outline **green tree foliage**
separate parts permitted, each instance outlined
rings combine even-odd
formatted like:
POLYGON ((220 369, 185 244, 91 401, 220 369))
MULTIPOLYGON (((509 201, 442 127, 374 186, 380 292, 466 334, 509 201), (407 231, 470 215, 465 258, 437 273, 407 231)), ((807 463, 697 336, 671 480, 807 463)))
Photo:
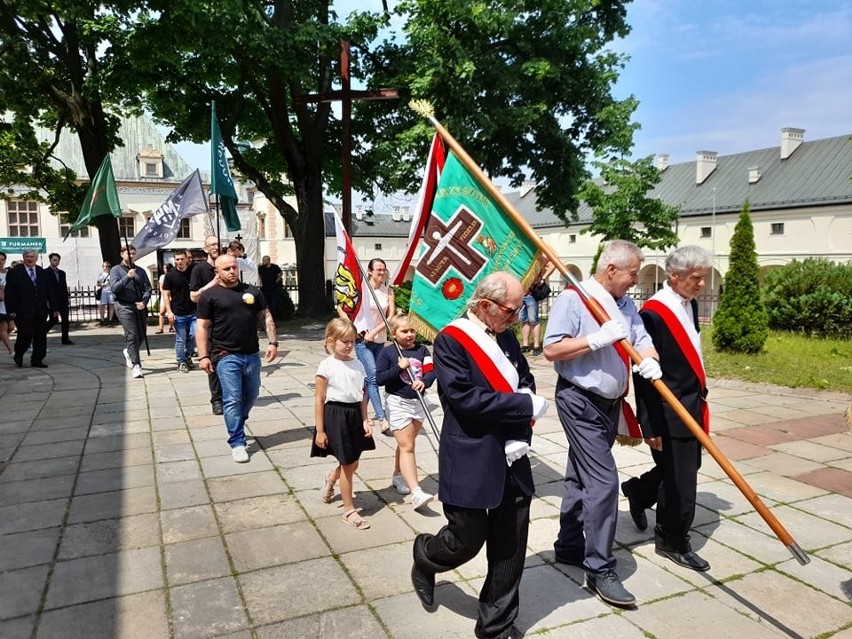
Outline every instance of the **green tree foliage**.
POLYGON ((801 333, 811 336, 845 338, 852 336, 852 264, 839 264, 821 259, 807 259, 803 261, 796 260, 768 274, 764 286, 764 301, 768 314, 770 328, 801 333))
MULTIPOLYGON (((68 127, 78 135, 88 174, 94 176, 105 155, 121 143, 116 137, 118 119, 107 113, 105 105, 114 103, 109 96, 109 70, 126 64, 121 57, 120 32, 116 30, 115 14, 132 9, 132 2, 95 3, 78 0, 65 0, 60 3, 45 3, 38 0, 4 0, 0 5, 0 113, 11 114, 11 120, 0 134, 3 138, 3 150, 0 154, 0 178, 4 184, 17 184, 28 189, 23 195, 48 201, 54 211, 69 211, 69 220, 75 220, 86 189, 75 186, 73 172, 51 165, 52 151, 62 130, 68 127), (45 144, 37 141, 34 128, 37 124, 55 133, 54 140, 45 144), (46 189, 47 196, 40 196, 37 189, 46 189)), ((118 225, 113 217, 96 217, 103 259, 116 263, 119 258, 118 225)))
POLYGON ((600 235, 604 241, 616 239, 628 240, 639 246, 662 250, 677 245, 679 239, 674 229, 679 213, 676 207, 667 205, 658 199, 647 195, 661 180, 660 171, 653 165, 653 155, 631 162, 624 159, 617 159, 610 162, 594 162, 601 175, 600 180, 587 180, 580 192, 580 198, 592 208, 593 216, 592 223, 580 232, 600 235))
POLYGON ((440 119, 492 177, 508 176, 514 185, 522 183, 525 168, 539 184, 540 202, 562 213, 576 208, 576 191, 587 176, 584 159, 589 152, 623 153, 632 145, 634 99, 614 100, 610 90, 626 58, 605 48, 610 41, 627 33, 624 3, 589 0, 546 0, 533 6, 511 0, 489 0, 473 4, 459 0, 402 0, 389 12, 356 11, 341 20, 329 2, 296 0, 269 3, 258 0, 150 0, 137 15, 128 40, 136 52, 128 80, 146 83, 146 104, 159 120, 174 128, 173 140, 207 141, 210 101, 215 98, 224 140, 238 169, 279 209, 293 233, 297 252, 300 314, 323 316, 328 311, 324 291, 324 242, 323 193, 341 191, 341 124, 328 101, 309 101, 308 95, 330 95, 340 75, 340 39, 351 41, 353 87, 398 89, 400 100, 364 101, 353 104, 352 186, 364 193, 414 189, 427 154, 432 127, 406 106, 413 97, 431 100, 440 119), (402 29, 403 38, 380 36, 391 20, 402 29), (241 139, 254 142, 248 151, 237 144, 241 139))
POLYGON ((769 334, 767 313, 760 295, 759 274, 749 202, 745 202, 731 240, 729 267, 725 279, 724 291, 721 297, 719 307, 713 318, 713 343, 718 350, 748 353, 760 352, 769 334))

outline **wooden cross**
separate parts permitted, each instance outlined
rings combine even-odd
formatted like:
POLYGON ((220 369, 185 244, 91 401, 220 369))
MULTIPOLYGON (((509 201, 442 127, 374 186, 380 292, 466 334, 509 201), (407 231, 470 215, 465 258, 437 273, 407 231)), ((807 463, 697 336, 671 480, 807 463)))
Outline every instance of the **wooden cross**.
POLYGON ((351 236, 351 137, 350 132, 352 100, 370 100, 393 99, 398 98, 398 92, 392 89, 364 90, 352 91, 350 80, 350 42, 345 40, 341 42, 341 90, 319 94, 310 94, 298 96, 294 100, 296 104, 341 101, 342 107, 342 209, 343 223, 347 231, 351 236))

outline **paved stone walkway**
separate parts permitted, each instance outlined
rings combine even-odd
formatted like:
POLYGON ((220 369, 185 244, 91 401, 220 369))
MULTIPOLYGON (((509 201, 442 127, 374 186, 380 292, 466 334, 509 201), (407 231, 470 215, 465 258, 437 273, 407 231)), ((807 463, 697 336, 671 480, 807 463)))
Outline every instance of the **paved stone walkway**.
MULTIPOLYGON (((357 500, 373 527, 362 533, 342 524, 339 497, 329 505, 319 499, 322 478, 333 462, 309 458, 308 426, 313 422, 313 378, 322 353, 319 329, 282 337, 282 360, 263 368, 261 397, 250 418, 252 461, 239 466, 231 461, 222 418, 211 415, 204 373, 178 374, 172 362, 172 335, 151 335, 152 356, 143 358, 146 378, 134 381, 124 366, 118 329, 80 329, 73 334, 75 346, 60 346, 58 336, 50 336, 49 369, 14 368, 10 357, 0 368, 0 638, 22 638, 367 638, 418 639, 472 637, 478 592, 486 569, 483 555, 454 572, 439 576, 436 613, 423 611, 409 584, 412 539, 420 531, 436 531, 444 521, 439 503, 419 515, 389 485, 393 451, 387 438, 377 436, 378 449, 363 458, 356 482, 357 500)), ((716 381, 711 392, 716 441, 813 560, 800 567, 711 458, 705 455, 700 479, 694 545, 713 567, 704 575, 682 569, 654 554, 651 530, 637 532, 621 500, 617 541, 618 573, 640 602, 635 610, 612 609, 583 588, 581 570, 552 563, 567 443, 554 412, 536 425, 533 460, 537 482, 518 626, 529 636, 566 637, 689 638, 852 637, 852 436, 841 417, 852 397, 716 381)), ((651 465, 647 448, 616 448, 622 478, 639 474, 651 465)), ((417 452, 426 490, 435 490, 436 456, 427 438, 420 437, 417 452)), ((540 356, 533 362, 541 393, 553 396, 553 371, 540 356)))

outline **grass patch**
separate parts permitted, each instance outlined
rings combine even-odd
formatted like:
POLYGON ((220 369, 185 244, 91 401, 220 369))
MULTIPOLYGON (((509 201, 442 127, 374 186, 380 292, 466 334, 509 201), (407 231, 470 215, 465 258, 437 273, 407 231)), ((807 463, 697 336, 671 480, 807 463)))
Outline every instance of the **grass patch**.
POLYGON ((701 332, 705 366, 709 377, 727 379, 739 379, 752 382, 766 383, 795 388, 800 387, 843 392, 852 394, 852 340, 820 339, 776 331, 771 332, 762 352, 752 355, 716 351, 712 343, 712 327, 703 327, 701 332))

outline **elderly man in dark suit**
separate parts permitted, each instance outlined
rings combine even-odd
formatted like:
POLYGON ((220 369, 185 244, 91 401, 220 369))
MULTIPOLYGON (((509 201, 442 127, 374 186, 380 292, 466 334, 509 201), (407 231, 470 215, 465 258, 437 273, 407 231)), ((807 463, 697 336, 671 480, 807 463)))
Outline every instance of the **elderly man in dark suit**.
POLYGON ((421 534, 415 538, 412 580, 416 593, 427 610, 434 605, 435 574, 451 570, 476 557, 483 545, 487 545, 488 573, 480 593, 478 617, 474 632, 479 639, 504 639, 520 636, 513 625, 519 610, 519 588, 523 570, 528 532, 530 503, 534 485, 528 456, 532 424, 547 411, 546 399, 535 394, 535 383, 514 333, 508 329, 516 320, 523 303, 524 291, 519 281, 507 272, 496 272, 483 279, 474 291, 467 315, 453 322, 440 332, 434 341, 434 363, 444 415, 439 458, 439 494, 448 523, 435 535, 421 534))
POLYGON ((32 344, 31 366, 35 368, 46 368, 45 358, 47 351, 47 322, 51 309, 57 308, 53 289, 48 279, 49 275, 37 264, 38 252, 34 250, 25 250, 22 254, 24 263, 8 272, 5 292, 7 312, 10 318, 15 321, 17 328, 17 337, 14 349, 14 361, 18 367, 22 367, 24 355, 32 344))
POLYGON ((49 253, 50 266, 46 271, 50 277, 49 278, 50 283, 54 290, 54 298, 57 305, 52 311, 58 311, 58 317, 55 313, 48 322, 47 329, 48 333, 58 322, 61 326, 61 343, 64 345, 72 345, 73 343, 69 338, 70 321, 69 317, 70 307, 70 296, 67 284, 66 272, 59 268, 61 257, 58 253, 49 253))

